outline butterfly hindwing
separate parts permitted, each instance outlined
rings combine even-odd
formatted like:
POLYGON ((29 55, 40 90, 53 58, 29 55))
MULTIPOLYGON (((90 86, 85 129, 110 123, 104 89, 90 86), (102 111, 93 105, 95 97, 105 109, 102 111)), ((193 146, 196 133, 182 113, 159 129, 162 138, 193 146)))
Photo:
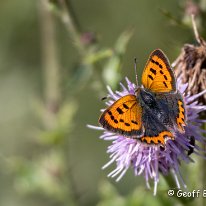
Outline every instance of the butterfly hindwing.
POLYGON ((171 106, 169 103, 170 109, 170 111, 174 111, 174 116, 173 118, 179 132, 183 133, 185 130, 184 131, 184 126, 186 126, 187 119, 186 118, 186 114, 185 105, 182 97, 180 93, 178 92, 174 95, 173 100, 174 98, 173 103, 171 106))
POLYGON ((143 72, 142 77, 142 83, 144 87, 145 88, 153 92, 158 93, 175 92, 176 90, 176 84, 175 77, 168 60, 165 54, 159 49, 158 49, 154 51, 153 51, 150 56, 143 72))
POLYGON ((123 97, 122 97, 111 105, 110 107, 106 109, 100 117, 99 122, 103 127, 104 128, 109 130, 110 131, 129 136, 141 136, 143 132, 142 121, 142 109, 135 95, 127 95, 123 97))
POLYGON ((152 110, 144 108, 142 119, 144 125, 145 131, 144 135, 145 136, 141 137, 141 141, 146 143, 149 144, 156 144, 154 145, 160 144, 164 146, 167 140, 170 139, 174 139, 174 137, 172 133, 163 123, 158 120, 152 112, 152 110))

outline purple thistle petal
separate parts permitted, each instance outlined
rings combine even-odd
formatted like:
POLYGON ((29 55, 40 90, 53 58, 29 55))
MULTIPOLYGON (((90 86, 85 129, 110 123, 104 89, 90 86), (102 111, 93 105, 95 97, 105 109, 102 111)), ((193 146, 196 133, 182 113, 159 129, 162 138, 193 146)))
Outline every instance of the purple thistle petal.
POLYGON ((188 102, 189 100, 188 104, 189 103, 195 100, 206 93, 206 90, 205 90, 201 92, 188 98, 188 102))
POLYGON ((102 130, 100 131, 104 130, 103 131, 105 130, 101 127, 92 125, 87 125, 87 127, 93 129, 98 130, 102 130))

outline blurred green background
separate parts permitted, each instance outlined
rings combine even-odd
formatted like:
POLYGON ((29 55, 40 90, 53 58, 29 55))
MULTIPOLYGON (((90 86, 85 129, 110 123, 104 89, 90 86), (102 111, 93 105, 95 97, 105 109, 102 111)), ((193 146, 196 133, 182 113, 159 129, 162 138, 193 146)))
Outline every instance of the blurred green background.
MULTIPOLYGON (((178 201, 167 197, 167 186, 162 178, 158 190, 158 197, 152 197, 152 191, 146 191, 143 177, 134 177, 133 171, 129 171, 120 182, 107 178, 107 174, 115 167, 115 165, 102 172, 101 167, 110 160, 106 152, 107 147, 110 143, 99 139, 101 132, 88 129, 87 124, 98 125, 98 118, 100 114, 100 109, 106 107, 100 99, 107 95, 106 85, 111 85, 114 89, 118 89, 118 81, 124 82, 125 75, 135 82, 134 65, 134 57, 137 57, 139 77, 150 52, 157 48, 161 48, 167 55, 172 63, 177 57, 184 43, 190 43, 194 41, 190 20, 186 10, 187 1, 174 1, 156 0, 152 1, 122 0, 106 0, 102 1, 92 0, 58 0, 47 1, 43 0, 0 0, 0 136, 0 206, 28 206, 100 205, 174 205, 178 201)), ((198 163, 194 166, 183 165, 182 172, 187 171, 184 178, 189 187, 198 184, 193 173, 198 170, 198 163)), ((204 0, 198 3, 204 8, 204 0)))

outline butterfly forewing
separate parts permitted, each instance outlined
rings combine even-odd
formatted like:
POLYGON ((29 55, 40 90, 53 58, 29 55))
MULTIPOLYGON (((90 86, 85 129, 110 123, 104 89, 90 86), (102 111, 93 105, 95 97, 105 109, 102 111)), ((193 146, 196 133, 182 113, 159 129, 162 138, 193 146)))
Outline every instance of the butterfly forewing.
POLYGON ((158 49, 152 52, 146 65, 142 75, 142 83, 144 87, 145 88, 152 91, 153 92, 160 93, 175 92, 176 90, 176 83, 174 75, 167 58, 163 52, 158 49))
POLYGON ((141 121, 142 113, 142 109, 140 105, 136 96, 134 95, 127 95, 123 97, 122 97, 111 105, 110 107, 106 109, 100 117, 99 122, 104 128, 109 130, 110 131, 129 136, 141 136, 143 132, 142 129, 142 119, 141 121))

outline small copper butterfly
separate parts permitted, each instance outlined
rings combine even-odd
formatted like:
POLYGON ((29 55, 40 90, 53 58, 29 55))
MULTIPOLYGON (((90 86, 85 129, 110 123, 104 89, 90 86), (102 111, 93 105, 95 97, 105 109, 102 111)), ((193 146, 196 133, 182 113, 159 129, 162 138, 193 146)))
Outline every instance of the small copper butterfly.
POLYGON ((124 96, 119 99, 106 109, 100 117, 99 122, 102 126, 104 128, 108 130, 122 135, 128 137, 135 138, 147 144, 164 145, 168 139, 174 139, 174 133, 175 129, 184 134, 184 126, 186 126, 186 122, 185 105, 181 93, 178 91, 175 77, 173 71, 165 54, 159 49, 152 52, 147 62, 142 75, 142 86, 137 86, 135 95, 131 94, 124 96))

